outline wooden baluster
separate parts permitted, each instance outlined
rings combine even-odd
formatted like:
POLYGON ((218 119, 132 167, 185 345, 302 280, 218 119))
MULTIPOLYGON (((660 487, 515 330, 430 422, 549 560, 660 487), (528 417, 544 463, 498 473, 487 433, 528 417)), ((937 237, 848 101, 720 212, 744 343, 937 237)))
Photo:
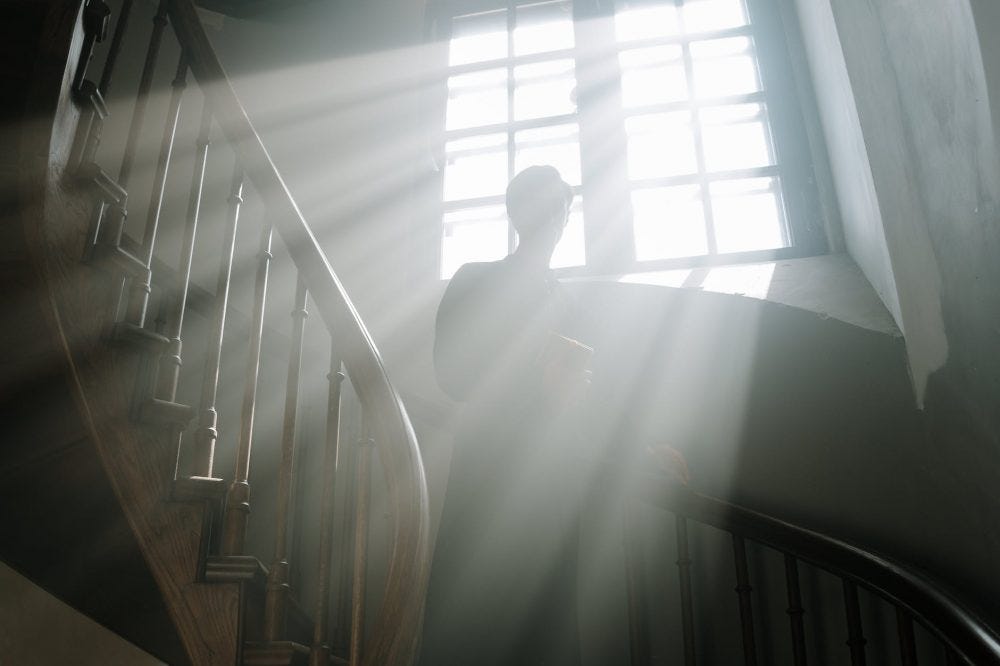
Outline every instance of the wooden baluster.
POLYGON ((733 542, 737 582, 736 591, 738 595, 744 656, 744 661, 747 666, 755 666, 757 662, 751 594, 753 589, 750 584, 745 541, 742 537, 733 534, 733 542))
POLYGON ((899 641, 902 666, 917 666, 918 663, 913 622, 912 616, 903 609, 897 606, 895 609, 896 613, 898 637, 899 641))
POLYGON ((161 0, 153 20, 153 26, 138 87, 137 95, 123 156, 123 160, 119 172, 118 182, 122 187, 127 188, 130 178, 138 143, 145 117, 145 113, 149 95, 151 89, 163 33, 167 23, 167 0, 161 0))
POLYGON ((803 617, 805 612, 802 604, 797 561, 794 556, 785 553, 784 560, 788 606, 786 611, 789 617, 792 640, 793 658, 793 666, 805 666, 807 662, 803 617))
POLYGON ((215 305, 212 334, 207 347, 199 410, 199 419, 194 438, 194 445, 190 463, 191 476, 212 477, 215 443, 218 437, 218 413, 216 407, 224 332, 237 229, 244 184, 244 173, 238 164, 234 175, 222 245, 215 298, 215 305))
POLYGON ((694 666, 696 662, 692 583, 691 582, 691 568, 692 562, 689 550, 689 544, 686 519, 678 515, 675 518, 678 558, 676 562, 678 570, 681 605, 684 658, 685 666, 694 666))
MULTIPOLYGON (((127 191, 129 184, 138 143, 145 117, 146 108, 152 84, 164 30, 167 24, 167 0, 161 0, 153 20, 153 27, 147 49, 127 138, 117 182, 122 189, 127 191)), ((109 221, 107 230, 102 232, 102 242, 115 247, 120 245, 126 217, 124 202, 115 212, 114 220, 109 221)))
POLYGON ((250 510, 250 488, 248 483, 253 434, 265 305, 270 262, 273 257, 271 250, 273 227, 267 223, 262 232, 255 285, 251 338, 241 417, 241 427, 234 472, 234 479, 228 490, 225 518, 223 529, 223 553, 230 555, 242 554, 248 517, 250 510))
POLYGON ((126 321, 141 327, 145 324, 146 311, 151 290, 151 266, 162 207, 169 165, 179 117, 181 101, 186 84, 186 76, 188 67, 184 54, 179 59, 170 97, 167 116, 158 157, 143 236, 140 259, 145 263, 146 271, 142 280, 136 279, 132 282, 128 308, 126 312, 126 321))
POLYGON ((192 267, 195 241, 200 210, 210 137, 211 113, 206 102, 202 111, 199 134, 196 143, 196 154, 192 178, 182 245, 180 265, 177 274, 177 281, 174 288, 173 310, 169 319, 169 330, 166 335, 170 340, 169 350, 161 357, 156 396, 168 401, 175 402, 180 369, 182 364, 182 341, 181 336, 192 267))
POLYGON ((623 541, 628 615, 630 666, 647 666, 650 662, 650 651, 648 631, 649 619, 647 605, 645 578, 645 564, 640 537, 642 533, 637 524, 639 508, 634 501, 626 499, 623 509, 625 513, 623 541))
POLYGON ((365 625, 368 540, 370 501, 370 467, 375 442, 367 436, 368 428, 363 424, 362 429, 363 435, 358 445, 356 478, 357 484, 356 511, 354 525, 354 555, 352 569, 352 591, 349 666, 358 666, 362 663, 365 625))
POLYGON ((319 543, 319 568, 316 585, 317 595, 313 640, 310 653, 310 666, 328 666, 331 652, 328 638, 330 594, 332 570, 334 507, 339 450, 341 414, 341 398, 342 386, 345 376, 335 349, 331 353, 328 401, 327 436, 323 467, 319 543))
POLYGON ((857 586, 851 581, 843 579, 843 587, 848 633, 848 639, 846 643, 850 649, 851 658, 853 666, 865 666, 866 662, 865 646, 867 642, 863 635, 857 586))
POLYGON ((89 0, 85 5, 83 16, 84 38, 71 89, 75 91, 79 90, 85 78, 88 67, 92 58, 95 45, 106 37, 108 23, 111 11, 107 4, 101 0, 89 0))
POLYGON ((297 280, 292 315, 292 334, 287 377, 281 445, 281 458, 278 474, 274 557, 269 569, 265 608, 264 638, 269 641, 279 640, 284 629, 289 585, 288 537, 293 480, 298 399, 304 327, 307 311, 307 292, 301 276, 297 280))
MULTIPOLYGON (((354 552, 354 522, 357 514, 358 482, 355 472, 357 467, 359 450, 357 446, 340 447, 338 458, 338 484, 341 488, 339 493, 345 504, 343 511, 342 532, 338 543, 342 544, 340 550, 343 555, 336 559, 337 566, 338 594, 336 598, 337 606, 334 625, 333 646, 336 655, 349 655, 351 648, 352 587, 353 573, 350 554, 354 552)), ((341 419, 349 441, 357 440, 357 435, 349 419, 341 419)))
POLYGON ((131 12, 133 0, 123 0, 119 12, 111 42, 108 51, 98 88, 101 94, 106 97, 113 75, 115 66, 119 55, 131 12))

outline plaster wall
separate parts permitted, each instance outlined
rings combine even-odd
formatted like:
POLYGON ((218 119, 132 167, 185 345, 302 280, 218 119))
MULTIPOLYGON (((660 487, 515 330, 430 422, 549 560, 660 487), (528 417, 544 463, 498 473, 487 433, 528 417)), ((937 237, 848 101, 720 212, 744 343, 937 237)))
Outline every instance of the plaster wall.
POLYGON ((3 591, 0 607, 0 663, 21 666, 48 666, 54 664, 76 664, 80 666, 152 666, 163 663, 89 619, 38 587, 9 567, 0 562, 0 587, 3 591))
POLYGON ((796 4, 804 39, 805 49, 815 89, 839 203, 846 247, 899 325, 903 322, 880 210, 857 107, 854 103, 850 81, 830 3, 825 1, 796 0, 796 4))
MULTIPOLYGON (((930 513, 920 516, 931 538, 918 549, 930 568, 949 570, 954 581, 981 598, 986 608, 997 592, 990 570, 1000 551, 995 523, 1000 507, 993 488, 1000 468, 997 458, 1000 427, 1000 362, 995 351, 1000 340, 1000 309, 994 292, 1000 273, 996 257, 1000 242, 997 206, 997 84, 1000 79, 995 35, 1000 23, 996 3, 961 0, 898 0, 798 2, 814 65, 844 57, 850 85, 820 107, 827 130, 836 127, 838 108, 856 105, 898 295, 900 320, 915 388, 925 407, 930 448, 906 452, 930 471, 923 482, 935 501, 930 513), (835 26, 816 20, 829 6, 835 26), (831 42, 834 27, 839 44, 831 42)), ((833 155, 835 175, 866 167, 862 161, 842 152, 833 155)), ((840 187, 842 210, 850 210, 852 194, 840 187)))

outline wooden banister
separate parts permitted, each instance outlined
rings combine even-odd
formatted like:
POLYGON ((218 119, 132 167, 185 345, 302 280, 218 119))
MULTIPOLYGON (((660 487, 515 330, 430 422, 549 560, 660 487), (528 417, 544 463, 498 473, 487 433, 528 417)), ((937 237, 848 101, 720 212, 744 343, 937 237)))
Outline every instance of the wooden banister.
POLYGON ((705 524, 769 547, 844 579, 849 619, 852 657, 856 660, 863 659, 863 637, 856 623, 856 589, 863 586, 921 624, 952 652, 968 663, 977 666, 1000 666, 1000 639, 988 625, 926 578, 887 559, 845 542, 721 500, 702 495, 681 484, 656 476, 642 474, 633 480, 638 496, 649 504, 694 522, 705 524))
POLYGON ((194 76, 201 87, 224 136, 233 147, 246 174, 261 197, 322 318, 337 340, 345 367, 364 409, 386 480, 387 500, 391 515, 391 552, 383 601, 371 627, 371 639, 365 646, 363 664, 384 666, 410 665, 419 642, 424 594, 428 575, 429 520, 427 491, 422 462, 413 430, 400 398, 386 376, 384 365, 371 337, 290 194, 242 106, 201 25, 191 0, 167 0, 167 13, 194 76))

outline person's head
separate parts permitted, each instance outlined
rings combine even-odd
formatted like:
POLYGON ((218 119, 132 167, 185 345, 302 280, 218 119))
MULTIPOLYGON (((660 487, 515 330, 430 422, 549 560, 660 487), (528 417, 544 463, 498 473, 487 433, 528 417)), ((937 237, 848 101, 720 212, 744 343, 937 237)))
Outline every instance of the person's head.
POLYGON ((528 167, 517 174, 510 182, 506 191, 506 206, 508 217, 519 238, 519 248, 527 244, 538 248, 540 252, 551 254, 559 240, 567 220, 568 212, 573 196, 570 186, 563 181, 557 169, 549 165, 528 167))

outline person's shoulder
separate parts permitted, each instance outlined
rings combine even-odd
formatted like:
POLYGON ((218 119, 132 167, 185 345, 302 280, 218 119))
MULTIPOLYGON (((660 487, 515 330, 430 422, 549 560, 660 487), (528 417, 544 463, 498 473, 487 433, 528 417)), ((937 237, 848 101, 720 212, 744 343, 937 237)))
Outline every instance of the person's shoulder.
POLYGON ((493 278, 499 275, 504 271, 505 263, 502 259, 498 261, 484 262, 470 262, 462 265, 455 273, 450 280, 448 287, 450 291, 485 282, 489 282, 493 278))

